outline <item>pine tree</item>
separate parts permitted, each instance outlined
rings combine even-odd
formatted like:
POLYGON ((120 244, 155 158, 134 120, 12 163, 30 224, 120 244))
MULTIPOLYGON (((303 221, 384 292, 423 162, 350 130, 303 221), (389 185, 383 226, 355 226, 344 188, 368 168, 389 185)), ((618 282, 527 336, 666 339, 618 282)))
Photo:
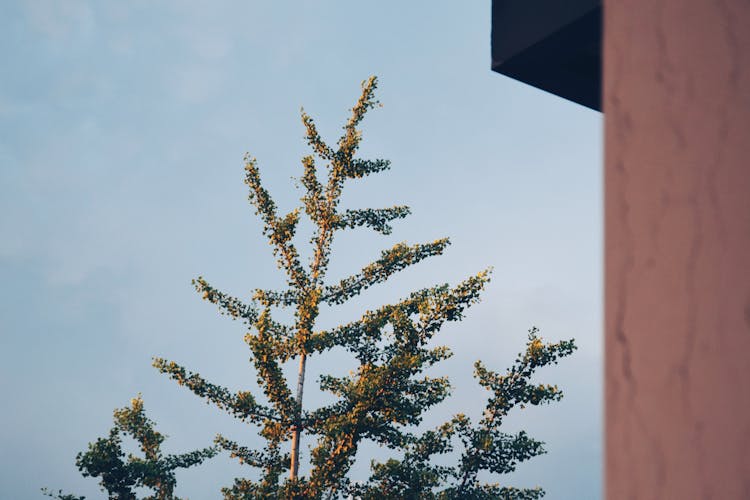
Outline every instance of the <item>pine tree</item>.
POLYGON ((255 158, 245 157, 245 181, 249 188, 249 197, 264 225, 263 230, 286 277, 286 290, 256 289, 248 304, 217 289, 200 276, 193 282, 197 291, 225 314, 244 321, 249 327, 245 337, 265 402, 246 390, 234 393, 173 362, 155 357, 154 367, 198 395, 241 420, 257 427, 266 444, 263 449, 250 449, 218 434, 216 444, 234 457, 260 471, 259 480, 239 479, 222 491, 226 499, 265 498, 434 498, 540 498, 542 489, 516 489, 481 483, 477 475, 482 471, 503 474, 514 470, 517 464, 544 452, 542 443, 521 432, 512 436, 499 431, 503 419, 514 406, 558 401, 563 393, 555 386, 533 384, 529 381, 535 370, 570 354, 576 348, 572 340, 545 345, 532 328, 526 348, 506 374, 494 373, 477 361, 474 374, 490 394, 483 417, 476 423, 461 413, 440 427, 419 434, 415 430, 425 412, 449 396, 449 380, 424 376, 423 370, 452 355, 446 346, 433 347, 431 341, 446 322, 461 320, 467 307, 475 303, 491 276, 485 270, 455 286, 441 285, 416 291, 396 303, 365 312, 361 319, 326 330, 315 329, 320 307, 339 305, 414 263, 445 252, 449 239, 414 245, 400 243, 382 252, 379 258, 355 274, 336 283, 325 282, 334 235, 341 230, 364 227, 389 235, 392 221, 406 217, 411 212, 405 205, 381 209, 339 209, 341 194, 347 182, 389 169, 389 161, 355 158, 362 136, 358 126, 368 111, 379 103, 374 98, 376 78, 368 78, 334 149, 323 141, 312 118, 302 111, 307 141, 314 154, 303 158, 301 206, 281 216, 268 191, 263 187, 255 158), (344 347, 357 360, 358 367, 349 377, 321 376, 318 387, 339 398, 335 403, 315 409, 304 408, 306 365, 335 347, 344 347), (372 465, 372 477, 365 483, 355 483, 346 476, 364 439, 392 449, 398 457, 372 465), (293 240, 303 210, 316 229, 311 239, 312 258, 304 265, 293 240), (300 473, 300 439, 303 434, 316 439, 306 476, 300 473), (282 371, 284 363, 297 361, 298 371, 295 390, 291 389, 282 371), (294 324, 284 324, 273 319, 277 308, 293 308, 294 324), (434 457, 444 454, 459 457, 456 466, 434 465, 434 457), (316 161, 327 164, 324 182, 316 161))

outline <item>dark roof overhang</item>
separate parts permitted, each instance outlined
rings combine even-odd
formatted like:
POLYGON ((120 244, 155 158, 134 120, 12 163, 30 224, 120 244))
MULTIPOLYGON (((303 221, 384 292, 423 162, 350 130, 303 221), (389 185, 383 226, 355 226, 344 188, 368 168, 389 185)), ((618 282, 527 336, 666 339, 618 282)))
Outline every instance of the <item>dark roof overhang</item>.
POLYGON ((492 0, 492 70, 525 83, 596 110, 601 110, 601 59, 602 13, 601 0, 492 0))

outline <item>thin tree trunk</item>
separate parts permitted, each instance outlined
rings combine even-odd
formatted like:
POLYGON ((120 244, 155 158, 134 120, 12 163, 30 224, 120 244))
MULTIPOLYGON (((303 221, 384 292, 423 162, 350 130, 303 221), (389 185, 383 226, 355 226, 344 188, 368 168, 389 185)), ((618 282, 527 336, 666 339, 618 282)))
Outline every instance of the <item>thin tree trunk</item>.
POLYGON ((295 422, 292 439, 292 446, 290 470, 290 479, 294 480, 297 479, 299 466, 299 454, 301 426, 302 401, 304 386, 304 380, 306 364, 306 353, 301 353, 298 372, 297 397, 297 414, 295 418, 295 422))

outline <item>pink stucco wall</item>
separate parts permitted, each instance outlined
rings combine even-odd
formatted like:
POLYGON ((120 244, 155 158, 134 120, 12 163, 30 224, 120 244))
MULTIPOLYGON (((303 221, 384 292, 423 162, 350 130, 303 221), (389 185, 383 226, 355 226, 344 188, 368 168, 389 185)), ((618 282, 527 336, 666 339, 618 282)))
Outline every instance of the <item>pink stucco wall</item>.
POLYGON ((607 0, 604 11, 605 214, 606 450, 605 479, 606 499, 750 499, 750 0, 607 0))

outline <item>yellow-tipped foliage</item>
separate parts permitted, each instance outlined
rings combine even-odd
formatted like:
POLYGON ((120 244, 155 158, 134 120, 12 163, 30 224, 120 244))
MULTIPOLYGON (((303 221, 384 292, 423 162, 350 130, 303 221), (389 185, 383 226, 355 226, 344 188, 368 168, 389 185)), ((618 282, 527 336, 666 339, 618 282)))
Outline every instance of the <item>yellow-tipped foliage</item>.
MULTIPOLYGON (((244 338, 250 349, 251 361, 263 394, 260 398, 247 391, 231 392, 170 361, 156 359, 153 366, 180 384, 235 417, 256 427, 266 446, 255 451, 219 434, 215 444, 246 465, 259 469, 259 479, 240 478, 222 490, 226 499, 273 498, 465 498, 540 498, 542 489, 519 489, 481 482, 480 472, 503 474, 514 470, 519 463, 545 452, 541 443, 522 432, 508 435, 499 430, 502 420, 514 407, 556 401, 563 395, 556 386, 529 383, 533 371, 573 352, 573 341, 545 345, 533 329, 526 350, 506 374, 493 373, 477 361, 474 374, 490 393, 481 419, 475 422, 461 413, 436 428, 418 434, 415 429, 427 411, 450 395, 448 378, 424 376, 424 370, 452 355, 446 346, 435 346, 433 340, 446 322, 461 320, 467 308, 477 302, 491 275, 487 269, 453 286, 440 284, 411 293, 400 301, 365 312, 359 320, 325 330, 315 328, 321 304, 340 305, 415 263, 443 253, 449 244, 448 238, 417 244, 400 243, 381 252, 380 257, 351 276, 329 284, 326 278, 335 233, 364 226, 382 234, 392 233, 391 223, 410 215, 409 207, 339 209, 340 199, 348 181, 388 170, 388 160, 355 158, 363 136, 358 127, 368 111, 378 104, 374 97, 378 79, 372 77, 362 83, 362 91, 334 148, 323 140, 312 118, 302 111, 306 140, 313 152, 302 159, 301 206, 280 217, 271 195, 263 186, 257 159, 245 157, 245 179, 251 201, 263 224, 263 232, 287 278, 284 290, 255 290, 248 303, 217 290, 200 277, 193 282, 198 293, 233 318, 240 318, 249 326, 244 338), (318 380, 319 388, 335 396, 334 403, 318 408, 305 408, 303 401, 307 363, 325 363, 324 356, 335 347, 346 349, 359 366, 344 378, 325 375, 318 380), (373 441, 394 450, 394 458, 373 465, 369 481, 354 483, 347 476, 362 442, 373 441), (293 241, 301 215, 306 215, 314 225, 309 262, 303 263, 293 241), (309 466, 300 462, 300 436, 304 434, 313 442, 309 466), (293 359, 299 362, 296 384, 285 377, 281 365, 293 359), (294 309, 293 322, 285 324, 272 317, 277 307, 294 309), (435 465, 435 457, 451 453, 456 459, 455 465, 435 465)), ((159 442, 160 434, 137 434, 150 446, 159 442)))

